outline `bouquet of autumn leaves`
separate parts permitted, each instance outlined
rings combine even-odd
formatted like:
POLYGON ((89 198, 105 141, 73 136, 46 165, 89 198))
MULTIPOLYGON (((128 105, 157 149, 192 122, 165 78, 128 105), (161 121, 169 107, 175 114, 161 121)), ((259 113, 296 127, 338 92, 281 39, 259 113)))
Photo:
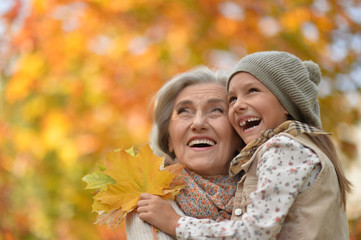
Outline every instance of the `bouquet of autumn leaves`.
POLYGON ((174 197, 184 186, 182 175, 183 166, 179 164, 171 165, 160 170, 162 158, 155 156, 149 146, 135 147, 126 150, 122 149, 115 150, 107 154, 104 167, 99 167, 99 171, 86 175, 81 179, 87 183, 86 189, 96 189, 93 203, 92 210, 98 213, 97 219, 95 224, 106 225, 115 229, 125 218, 128 213, 136 209, 141 193, 148 193, 160 196, 164 199, 174 199, 174 197))

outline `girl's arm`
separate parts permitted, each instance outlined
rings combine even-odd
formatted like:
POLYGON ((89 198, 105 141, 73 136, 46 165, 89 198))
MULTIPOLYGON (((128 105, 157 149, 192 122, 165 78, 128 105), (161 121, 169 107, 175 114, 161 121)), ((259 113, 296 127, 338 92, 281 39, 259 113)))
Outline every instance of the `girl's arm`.
MULTIPOLYGON (((127 214, 125 220, 126 233, 127 239, 132 240, 136 240, 153 239, 154 237, 154 227, 140 219, 139 214, 135 211, 134 211, 127 214)), ((160 240, 173 240, 174 238, 161 231, 156 231, 157 239, 160 240)), ((167 200, 167 203, 170 203, 175 211, 179 214, 183 216, 185 216, 183 212, 174 200, 167 200)))
POLYGON ((305 190, 305 186, 312 175, 319 163, 317 155, 309 149, 303 147, 300 143, 285 136, 276 136, 268 141, 264 146, 262 157, 257 165, 258 183, 257 190, 250 195, 251 202, 247 207, 247 213, 243 214, 241 220, 230 220, 221 222, 217 222, 206 219, 197 219, 189 217, 184 217, 180 218, 174 231, 174 219, 169 229, 173 234, 176 230, 177 239, 275 239, 279 233, 285 218, 296 197, 300 191, 305 190))
POLYGON ((160 230, 175 238, 176 234, 175 230, 177 223, 181 216, 176 213, 171 204, 167 201, 158 196, 145 193, 140 195, 140 199, 138 202, 138 207, 137 211, 139 215, 139 218, 158 228, 160 230))

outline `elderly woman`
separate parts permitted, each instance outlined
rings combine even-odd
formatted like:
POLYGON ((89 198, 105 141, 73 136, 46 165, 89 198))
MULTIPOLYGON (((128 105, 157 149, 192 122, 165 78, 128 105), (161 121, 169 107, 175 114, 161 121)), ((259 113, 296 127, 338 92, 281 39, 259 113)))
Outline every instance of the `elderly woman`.
MULTIPOLYGON (((153 151, 158 155, 166 157, 165 165, 177 162, 185 165, 184 175, 187 185, 176 197, 174 207, 180 215, 182 211, 186 215, 198 218, 206 218, 218 221, 229 219, 232 213, 233 201, 239 177, 230 178, 228 172, 230 162, 242 144, 241 140, 232 128, 227 116, 228 108, 226 97, 226 84, 227 76, 219 72, 214 73, 204 66, 176 76, 163 86, 156 95, 154 111, 154 122, 150 140, 153 151)), ((140 218, 146 220, 149 213, 162 212, 172 207, 170 203, 163 200, 159 197, 148 194, 142 194, 141 199, 138 203, 138 213, 140 218), (147 206, 150 200, 153 204, 151 208, 147 206)), ((150 226, 140 221, 137 215, 132 214, 126 220, 128 239, 147 239, 146 234, 150 234, 150 226)), ((159 233, 158 239, 167 239, 168 236, 163 233, 159 233)))

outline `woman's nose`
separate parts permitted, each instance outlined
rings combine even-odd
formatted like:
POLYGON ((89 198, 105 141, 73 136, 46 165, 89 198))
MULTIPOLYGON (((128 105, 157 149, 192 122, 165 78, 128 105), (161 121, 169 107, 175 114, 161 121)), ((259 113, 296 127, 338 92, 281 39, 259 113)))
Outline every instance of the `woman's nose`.
POLYGON ((192 130, 197 131, 207 129, 207 121, 206 116, 202 115, 204 114, 198 113, 194 115, 193 121, 191 127, 192 130))

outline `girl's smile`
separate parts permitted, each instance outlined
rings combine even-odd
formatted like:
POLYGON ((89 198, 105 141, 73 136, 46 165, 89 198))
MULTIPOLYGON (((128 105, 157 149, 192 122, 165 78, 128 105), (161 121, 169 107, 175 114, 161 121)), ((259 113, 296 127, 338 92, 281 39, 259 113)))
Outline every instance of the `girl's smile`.
POLYGON ((251 141, 261 136, 262 131, 275 128, 283 122, 287 120, 288 113, 271 91, 252 75, 245 72, 240 72, 232 78, 229 84, 229 91, 228 96, 229 110, 228 115, 231 123, 241 137, 247 145, 251 141))

